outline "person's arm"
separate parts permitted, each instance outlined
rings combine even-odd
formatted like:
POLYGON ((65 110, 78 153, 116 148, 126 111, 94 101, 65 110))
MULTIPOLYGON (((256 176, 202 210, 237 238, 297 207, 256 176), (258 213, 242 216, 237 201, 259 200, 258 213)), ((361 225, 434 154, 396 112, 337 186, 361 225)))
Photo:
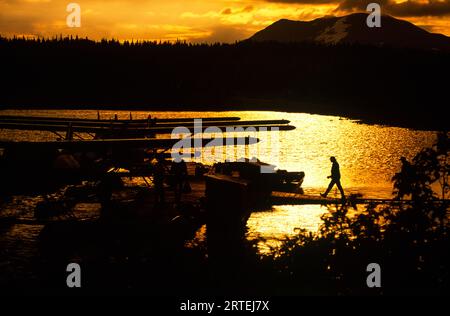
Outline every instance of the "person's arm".
POLYGON ((339 178, 340 176, 339 165, 337 163, 333 163, 332 169, 331 172, 331 176, 329 177, 334 178, 339 178))

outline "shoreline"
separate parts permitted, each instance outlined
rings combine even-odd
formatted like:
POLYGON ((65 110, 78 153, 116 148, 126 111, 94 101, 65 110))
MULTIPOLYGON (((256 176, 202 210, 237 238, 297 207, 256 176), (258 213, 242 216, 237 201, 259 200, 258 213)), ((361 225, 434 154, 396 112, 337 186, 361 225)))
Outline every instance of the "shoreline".
POLYGON ((430 131, 434 132, 448 130, 448 127, 443 116, 438 116, 442 121, 431 122, 428 118, 402 118, 398 116, 387 118, 377 114, 360 111, 356 112, 338 111, 330 107, 330 101, 324 101, 320 103, 284 100, 254 99, 243 98, 224 104, 207 105, 200 101, 196 106, 189 102, 185 105, 176 105, 169 102, 167 105, 155 104, 144 105, 140 104, 111 104, 107 105, 101 104, 95 105, 67 104, 55 106, 51 105, 34 104, 22 105, 13 104, 9 105, 0 105, 0 111, 13 110, 80 110, 103 111, 146 111, 169 112, 231 112, 258 111, 296 113, 302 113, 314 115, 332 116, 352 120, 359 124, 376 125, 391 127, 405 128, 423 131, 430 131), (278 106, 273 104, 283 104, 278 106))

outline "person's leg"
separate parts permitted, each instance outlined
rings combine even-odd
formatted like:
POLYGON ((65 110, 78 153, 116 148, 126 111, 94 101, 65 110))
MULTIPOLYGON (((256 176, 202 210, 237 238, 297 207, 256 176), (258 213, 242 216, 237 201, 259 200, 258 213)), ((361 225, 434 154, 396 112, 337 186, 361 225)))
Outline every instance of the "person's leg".
POLYGON ((340 180, 338 180, 337 179, 336 184, 340 192, 342 200, 343 199, 345 199, 345 194, 341 184, 340 180))
POLYGON ((330 183, 327 189, 323 195, 321 196, 326 197, 327 197, 327 196, 332 189, 335 183, 336 182, 332 179, 330 182, 330 183))

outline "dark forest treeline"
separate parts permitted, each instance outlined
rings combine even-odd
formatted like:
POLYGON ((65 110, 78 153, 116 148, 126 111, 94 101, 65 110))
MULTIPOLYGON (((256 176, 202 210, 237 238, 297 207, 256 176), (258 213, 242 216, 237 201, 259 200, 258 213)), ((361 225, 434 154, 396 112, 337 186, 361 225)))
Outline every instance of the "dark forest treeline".
POLYGON ((110 107, 160 109, 227 110, 264 109, 339 115, 379 122, 434 128, 447 128, 442 108, 448 103, 448 74, 450 70, 450 54, 436 51, 412 50, 354 45, 325 46, 311 43, 255 43, 247 41, 231 44, 202 44, 143 42, 93 41, 87 39, 69 38, 41 39, 33 40, 0 38, 0 67, 2 71, 0 101, 1 106, 54 107, 110 107))

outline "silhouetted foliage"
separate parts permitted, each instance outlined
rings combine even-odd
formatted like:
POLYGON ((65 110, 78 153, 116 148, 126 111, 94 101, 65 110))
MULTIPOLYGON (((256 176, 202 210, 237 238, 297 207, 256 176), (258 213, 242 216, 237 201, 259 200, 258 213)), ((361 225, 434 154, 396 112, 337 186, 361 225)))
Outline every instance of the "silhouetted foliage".
POLYGON ((289 110, 348 116, 372 121, 438 128, 445 127, 447 123, 443 115, 436 115, 446 97, 447 83, 439 73, 446 74, 450 71, 449 53, 352 45, 327 46, 311 43, 257 43, 246 41, 233 44, 203 44, 147 42, 120 42, 113 40, 91 41, 87 39, 66 38, 52 39, 37 38, 33 40, 0 38, 0 56, 2 72, 0 101, 3 106, 79 107, 122 107, 133 108, 219 110, 254 109, 289 110))
POLYGON ((274 259, 280 279, 286 283, 285 294, 306 294, 310 291, 322 294, 449 294, 450 278, 449 272, 450 255, 448 250, 450 246, 448 220, 449 204, 445 201, 439 201, 431 189, 432 184, 441 181, 448 192, 448 134, 441 132, 435 145, 420 152, 413 160, 413 168, 416 175, 405 179, 398 175, 394 179, 396 187, 400 181, 408 181, 414 198, 409 204, 401 204, 395 201, 389 206, 370 204, 365 209, 352 212, 346 207, 330 207, 328 212, 322 216, 323 223, 317 236, 303 231, 295 238, 287 241, 274 259), (367 265, 372 262, 380 264, 382 273, 382 288, 367 288, 366 279, 369 274, 366 270, 367 265))
POLYGON ((402 170, 393 177, 394 185, 394 194, 400 199, 409 194, 414 201, 424 201, 437 198, 437 193, 433 191, 432 185, 436 184, 440 186, 440 193, 442 199, 446 198, 449 192, 450 148, 450 141, 447 133, 443 132, 437 134, 437 141, 432 147, 423 149, 414 159, 411 163, 404 161, 402 170))
MULTIPOLYGON (((13 274, 2 275, 0 285, 9 290, 34 291, 41 293, 71 293, 64 283, 66 262, 83 262, 83 291, 94 294, 119 293, 161 294, 190 296, 203 295, 283 295, 390 294, 449 294, 450 280, 449 224, 448 219, 449 201, 439 201, 438 196, 430 192, 416 195, 414 199, 402 204, 397 199, 389 205, 369 204, 356 210, 340 205, 331 206, 322 217, 323 222, 317 234, 301 230, 295 238, 286 240, 280 249, 272 255, 262 256, 256 251, 256 244, 245 240, 244 232, 233 232, 219 227, 215 241, 199 240, 200 247, 185 248, 185 240, 191 240, 202 222, 189 217, 164 224, 152 216, 144 220, 139 220, 139 203, 114 204, 111 215, 98 222, 71 221, 46 225, 40 236, 39 254, 27 269, 37 275, 31 281, 28 274, 18 282, 13 274), (368 288, 366 282, 368 274, 366 267, 371 263, 378 263, 381 268, 381 288, 368 288)), ((448 183, 448 169, 448 152, 448 134, 440 133, 435 145, 419 153, 413 160, 412 165, 421 176, 408 178, 415 190, 421 188, 427 192, 433 183, 448 183)), ((146 189, 142 194, 149 194, 146 189)))

